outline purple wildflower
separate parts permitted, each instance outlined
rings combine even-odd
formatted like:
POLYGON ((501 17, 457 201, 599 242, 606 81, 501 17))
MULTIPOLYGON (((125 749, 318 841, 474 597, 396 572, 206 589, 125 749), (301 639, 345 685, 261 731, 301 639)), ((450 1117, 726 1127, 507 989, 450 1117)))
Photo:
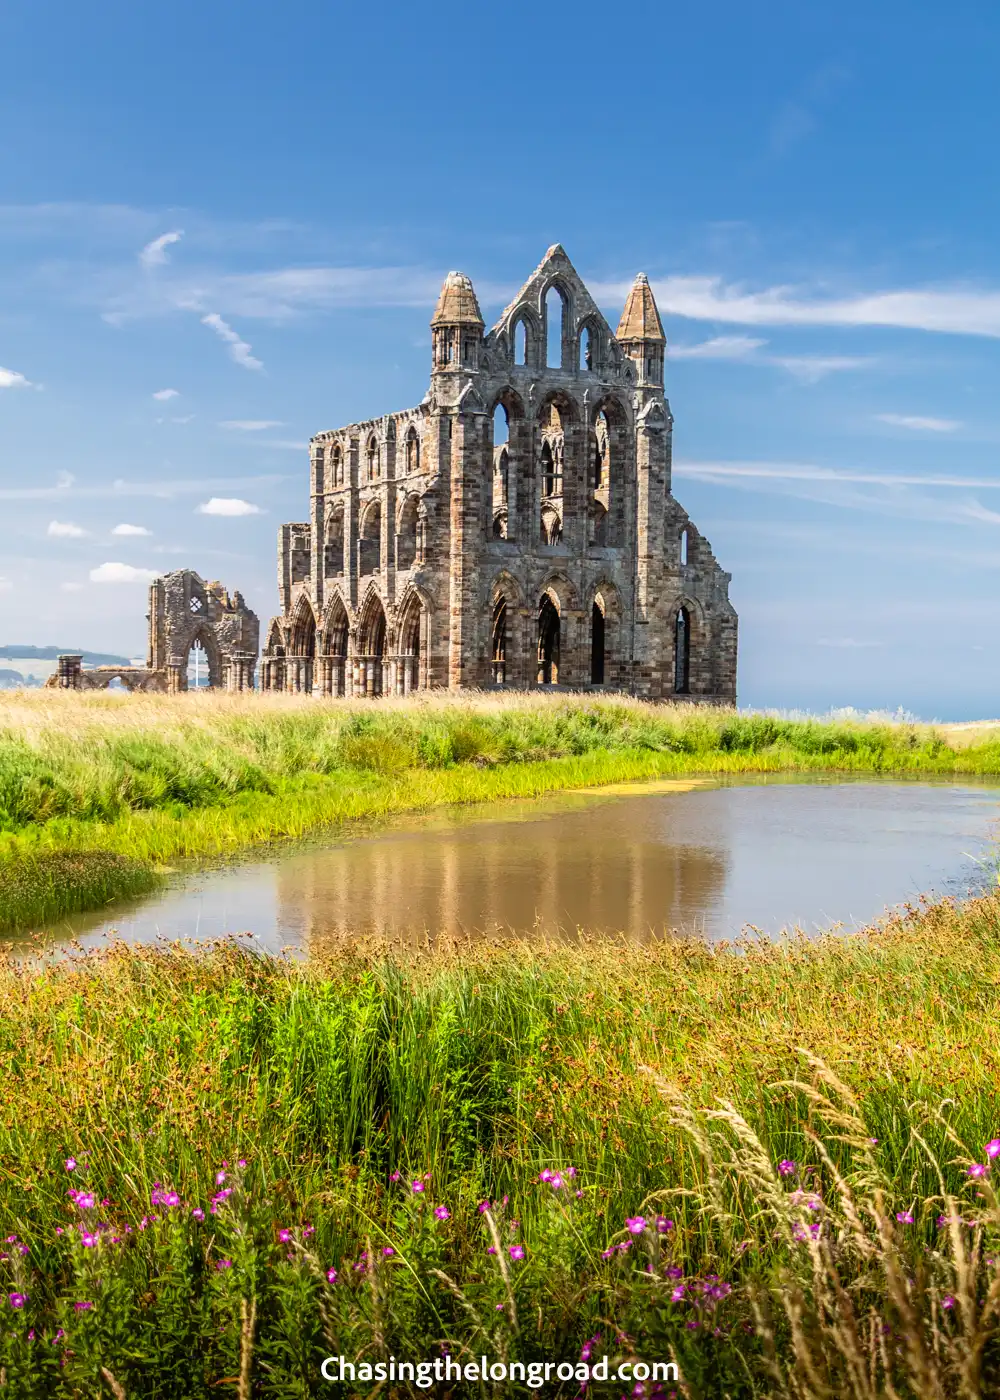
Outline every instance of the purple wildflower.
POLYGON ((680 1283, 675 1286, 671 1294, 671 1300, 677 1302, 684 1299, 686 1292, 686 1284, 680 1283))
POLYGON ((93 1193, 85 1192, 68 1192, 79 1210, 86 1210, 94 1208, 96 1202, 93 1193))
POLYGON ((478 1206, 478 1213, 482 1214, 490 1210, 491 1206, 489 1199, 480 1202, 478 1206))
POLYGON ((525 1257, 525 1247, 520 1244, 510 1245, 508 1252, 512 1260, 523 1260, 525 1257))
POLYGON ((8 1300, 9 1304, 12 1309, 22 1309, 26 1301, 26 1295, 19 1292, 13 1292, 8 1295, 8 1300))
POLYGON ((994 1138, 985 1145, 985 1153, 990 1159, 994 1159, 1000 1155, 1000 1138, 994 1138))
POLYGON ((75 1158, 71 1156, 66 1159, 64 1164, 67 1171, 71 1171, 75 1170, 77 1163, 75 1158))
POLYGON ((280 1242, 285 1243, 289 1242, 292 1238, 292 1229, 284 1228, 278 1231, 278 1238, 280 1242))
POLYGON ((192 1218, 200 1222, 205 1220, 205 1213, 203 1209, 199 1207, 194 1207, 191 1212, 192 1218))
POLYGON ((226 1179, 226 1173, 224 1170, 220 1170, 216 1173, 215 1182, 216 1186, 222 1186, 226 1179))
POLYGON ((941 1305, 944 1310, 951 1310, 955 1305, 955 1298, 950 1295, 945 1295, 942 1299, 941 1305))
POLYGON ((390 1181, 395 1183, 401 1181, 401 1173, 397 1170, 392 1172, 390 1176, 390 1181))
POLYGON ((216 1262, 216 1271, 224 1271, 232 1268, 233 1265, 231 1260, 227 1259, 222 1259, 216 1262))
POLYGON ((86 1248, 96 1247, 99 1243, 99 1235, 87 1232, 81 1232, 81 1243, 86 1248))
POLYGON ((559 1172, 550 1174, 549 1183, 553 1190, 558 1190, 562 1188, 564 1184, 564 1178, 559 1172))
POLYGON ((392 1257, 395 1253, 395 1249, 391 1246, 384 1246, 381 1252, 385 1258, 392 1257))
POLYGON ((538 1178, 539 1181, 545 1183, 551 1181, 553 1174, 551 1169, 546 1168, 541 1171, 538 1178))
POLYGON ((418 1178, 411 1181, 411 1189, 413 1193, 418 1194, 425 1192, 425 1183, 418 1178))
POLYGON ((645 1218, 640 1215, 635 1217, 630 1217, 626 1219, 626 1226, 630 1233, 634 1235, 642 1234, 647 1229, 647 1222, 645 1218))
POLYGON ((796 1162, 790 1159, 783 1159, 778 1165, 778 1171, 780 1175, 785 1176, 794 1175, 797 1171, 797 1166, 796 1162))
POLYGON ((94 1306, 92 1301, 77 1301, 73 1303, 74 1311, 81 1312, 92 1310, 94 1306))
POLYGON ((440 1221, 444 1221, 450 1218, 450 1212, 447 1207, 443 1205, 440 1205, 435 1208, 434 1213, 435 1217, 440 1221))
POLYGON ((968 1167, 968 1175, 973 1178, 980 1178, 984 1176, 989 1169, 987 1165, 976 1163, 968 1167))
POLYGON ((896 1220, 901 1223, 912 1224, 914 1223, 914 1218, 911 1212, 907 1211, 896 1212, 896 1220))
POLYGON ((656 1218, 656 1229, 659 1234, 664 1234, 674 1229, 674 1223, 671 1219, 659 1214, 656 1218))
POLYGON ((615 1252, 614 1247, 610 1247, 601 1253, 601 1258, 606 1260, 612 1257, 615 1252))
POLYGON ((330 1267, 326 1272, 326 1276, 328 1283, 332 1284, 336 1283, 338 1276, 337 1271, 334 1267, 330 1267))

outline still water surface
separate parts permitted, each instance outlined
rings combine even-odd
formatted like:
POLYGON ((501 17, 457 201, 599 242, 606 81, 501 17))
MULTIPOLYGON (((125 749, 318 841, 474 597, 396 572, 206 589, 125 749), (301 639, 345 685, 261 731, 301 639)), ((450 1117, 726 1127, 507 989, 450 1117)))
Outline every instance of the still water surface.
POLYGON ((165 938, 209 939, 241 931, 253 934, 255 946, 274 952, 284 948, 304 950, 348 933, 376 933, 413 941, 438 932, 572 933, 578 928, 645 939, 678 931, 715 940, 737 936, 748 925, 772 935, 795 925, 810 933, 836 925, 856 928, 922 893, 965 895, 992 878, 994 826, 1000 816, 1000 789, 968 783, 809 782, 774 779, 723 785, 679 783, 575 793, 414 817, 331 844, 309 844, 270 853, 266 859, 176 877, 170 888, 143 904, 68 921, 52 932, 52 944, 100 942, 112 932, 136 943, 165 938))

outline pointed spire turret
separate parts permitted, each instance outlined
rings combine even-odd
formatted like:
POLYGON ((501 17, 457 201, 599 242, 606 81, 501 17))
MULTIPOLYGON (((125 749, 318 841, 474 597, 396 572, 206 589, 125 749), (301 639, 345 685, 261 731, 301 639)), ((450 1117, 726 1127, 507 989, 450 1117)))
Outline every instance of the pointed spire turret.
POLYGON ((433 347, 433 370, 474 371, 479 368, 479 350, 482 340, 484 323, 471 279, 459 272, 451 270, 444 281, 431 322, 433 347))
POLYGON ((635 279, 629 293, 615 337, 636 365, 637 381, 640 386, 663 387, 663 365, 666 343, 666 338, 653 293, 646 275, 640 272, 635 279))

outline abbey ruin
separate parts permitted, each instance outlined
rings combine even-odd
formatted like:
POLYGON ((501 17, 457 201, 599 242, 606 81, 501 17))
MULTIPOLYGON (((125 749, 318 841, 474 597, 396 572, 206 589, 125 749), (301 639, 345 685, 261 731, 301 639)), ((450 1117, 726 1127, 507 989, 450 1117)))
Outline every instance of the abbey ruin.
POLYGON ((555 245, 488 333, 470 279, 450 272, 433 314, 431 385, 419 407, 317 434, 311 441, 310 520, 280 527, 278 572, 281 614, 269 624, 261 666, 261 688, 335 695, 404 694, 433 687, 595 687, 657 699, 679 697, 732 704, 736 692, 737 617, 727 595, 730 578, 671 491, 671 415, 664 393, 665 336, 649 282, 639 275, 614 334, 561 247, 555 245))

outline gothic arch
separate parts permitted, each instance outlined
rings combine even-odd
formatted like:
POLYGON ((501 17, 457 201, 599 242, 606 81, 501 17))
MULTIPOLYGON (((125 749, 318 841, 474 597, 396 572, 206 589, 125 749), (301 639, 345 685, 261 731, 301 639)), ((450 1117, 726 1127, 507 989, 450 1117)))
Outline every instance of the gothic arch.
POLYGON ((622 683, 621 631, 622 607, 619 592, 610 580, 602 578, 591 591, 588 617, 589 629, 590 683, 610 688, 618 688, 622 683))
POLYGON ((539 368, 538 350, 542 342, 542 323, 540 318, 528 303, 522 301, 511 312, 507 322, 510 350, 510 361, 516 367, 539 368), (524 327, 524 361, 518 359, 519 326, 524 327))
POLYGON ((563 617, 567 612, 576 610, 579 605, 579 597, 577 589, 568 576, 562 570, 549 575, 542 586, 539 594, 549 594, 563 617))
POLYGON ((377 589, 370 587, 358 614, 353 672, 353 691, 354 695, 381 696, 386 690, 387 620, 384 603, 377 589))
POLYGON ((303 592, 292 610, 290 634, 290 654, 301 657, 313 657, 315 652, 317 624, 315 614, 308 596, 303 592))
POLYGON ((667 638, 671 665, 671 689, 674 694, 683 695, 697 693, 698 687, 694 678, 699 661, 703 662, 707 652, 708 630, 704 608, 698 601, 686 593, 673 601, 668 614, 667 638))
POLYGON ((556 389, 549 392, 539 401, 535 414, 535 423, 544 428, 549 420, 553 406, 557 410, 563 429, 581 421, 580 407, 574 397, 563 389, 556 389))

